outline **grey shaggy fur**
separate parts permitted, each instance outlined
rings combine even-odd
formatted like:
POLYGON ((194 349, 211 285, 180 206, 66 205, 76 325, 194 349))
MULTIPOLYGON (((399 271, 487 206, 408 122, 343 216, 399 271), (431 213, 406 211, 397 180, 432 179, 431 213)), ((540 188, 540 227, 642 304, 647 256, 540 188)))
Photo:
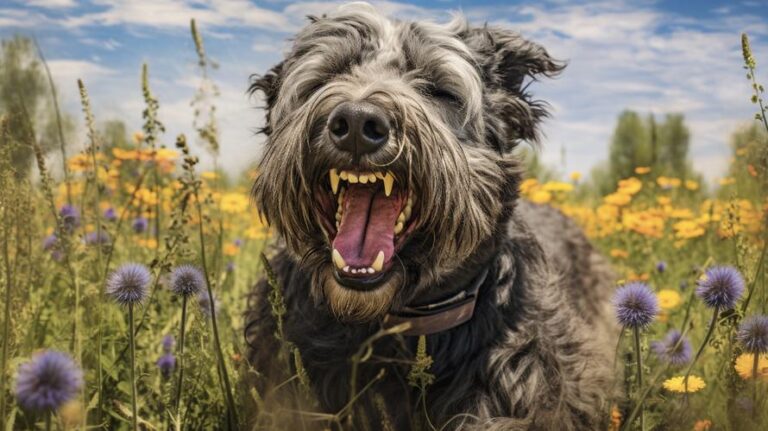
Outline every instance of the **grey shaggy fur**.
MULTIPOLYGON (((473 319, 461 326, 426 337, 435 381, 426 390, 424 403, 430 422, 445 429, 575 430, 604 428, 609 416, 607 401, 612 382, 610 362, 616 335, 607 306, 613 279, 609 268, 572 222, 553 209, 517 201, 521 170, 512 150, 522 141, 537 142, 539 121, 546 116, 546 105, 533 99, 526 89, 532 79, 557 74, 563 67, 540 46, 507 29, 470 26, 461 15, 446 24, 389 20, 367 4, 356 3, 342 7, 329 16, 311 17, 308 25, 298 33, 284 61, 253 81, 252 90, 264 93, 267 112, 267 142, 253 189, 255 201, 282 238, 272 261, 286 304, 284 335, 300 352, 321 411, 338 413, 350 398, 350 359, 365 340, 380 329, 385 312, 408 304, 433 302, 469 284, 487 268, 473 319), (388 146, 360 160, 362 170, 388 169, 397 175, 398 186, 411 190, 418 197, 416 227, 397 254, 391 277, 372 293, 344 288, 331 275, 329 235, 317 220, 326 215, 315 197, 328 192, 327 171, 353 162, 329 143, 325 126, 330 111, 342 101, 365 100, 388 112, 393 129, 388 146)), ((356 392, 383 369, 387 373, 354 403, 360 414, 351 415, 350 429, 409 429, 423 409, 418 405, 420 392, 406 383, 418 337, 395 335, 376 340, 371 358, 358 368, 356 392)), ((258 374, 253 383, 262 395, 281 402, 280 385, 290 374, 274 358, 278 348, 266 281, 261 281, 251 295, 245 336, 252 347, 248 358, 258 374)), ((278 424, 280 429, 297 429, 289 424, 278 424)), ((271 426, 262 421, 253 426, 271 426)))

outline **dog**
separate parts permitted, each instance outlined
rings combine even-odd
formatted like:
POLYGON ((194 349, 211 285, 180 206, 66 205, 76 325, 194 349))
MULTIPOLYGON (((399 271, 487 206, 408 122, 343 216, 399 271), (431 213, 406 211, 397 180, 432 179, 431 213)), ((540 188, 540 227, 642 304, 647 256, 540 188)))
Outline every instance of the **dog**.
MULTIPOLYGON (((532 98, 529 82, 556 75, 565 67, 541 46, 510 30, 491 26, 473 27, 460 14, 444 24, 392 20, 368 4, 352 3, 328 15, 313 17, 297 35, 284 59, 265 74, 253 77, 250 92, 263 94, 266 107, 265 144, 252 192, 259 209, 280 237, 270 261, 285 310, 276 313, 271 283, 263 279, 251 293, 245 321, 250 363, 256 375, 253 384, 262 398, 278 392, 294 372, 305 377, 318 411, 331 418, 325 429, 421 429, 579 430, 605 429, 610 416, 611 360, 617 333, 608 308, 614 280, 609 266, 571 221, 554 209, 521 201, 518 191, 523 172, 516 149, 521 142, 537 143, 540 121, 547 116, 547 104, 532 98), (277 359, 281 343, 288 343, 300 359, 290 368, 277 359)), ((277 429, 301 429, 284 423, 277 429)), ((267 427, 262 417, 253 426, 267 427)))

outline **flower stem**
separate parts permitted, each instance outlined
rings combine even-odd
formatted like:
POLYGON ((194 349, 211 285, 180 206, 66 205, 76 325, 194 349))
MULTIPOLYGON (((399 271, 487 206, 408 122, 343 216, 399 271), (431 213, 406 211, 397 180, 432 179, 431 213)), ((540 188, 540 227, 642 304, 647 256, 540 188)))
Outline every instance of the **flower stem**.
POLYGON ((45 430, 47 431, 51 431, 52 429, 52 417, 53 413, 54 412, 50 411, 46 413, 45 418, 45 430))
POLYGON ((236 429, 238 425, 237 414, 222 348, 220 340, 216 316, 215 303, 211 285, 209 273, 206 260, 205 243, 203 228, 203 222, 202 207, 197 189, 194 190, 199 223, 199 236, 201 251, 201 259, 206 282, 207 292, 209 299, 209 309, 211 317, 213 337, 216 349, 216 353, 221 371, 221 377, 228 413, 228 424, 230 429, 236 429))
MULTIPOLYGON (((637 365, 637 381, 638 395, 642 389, 643 385, 642 373, 642 356, 640 346, 640 329, 637 327, 633 328, 634 336, 635 349, 637 365)), ((645 399, 639 399, 639 417, 640 427, 641 431, 645 431, 644 411, 643 404, 645 399)))
POLYGON ((179 372, 178 379, 175 402, 175 410, 180 422, 181 416, 180 408, 181 402, 184 367, 184 355, 185 333, 187 306, 187 296, 184 294, 182 301, 182 311, 180 335, 179 352, 178 358, 179 360, 179 372))
POLYGON ((135 350, 134 327, 133 304, 129 304, 128 308, 129 314, 129 334, 130 356, 130 369, 131 391, 132 419, 132 427, 133 431, 138 431, 137 394, 137 389, 135 375, 135 350))
POLYGON ((689 365, 686 371, 684 379, 684 387, 685 397, 689 396, 688 395, 688 379, 693 368, 697 360, 698 360, 709 341, 714 331, 719 313, 720 310, 719 307, 715 307, 711 321, 706 335, 702 343, 693 359, 689 365))

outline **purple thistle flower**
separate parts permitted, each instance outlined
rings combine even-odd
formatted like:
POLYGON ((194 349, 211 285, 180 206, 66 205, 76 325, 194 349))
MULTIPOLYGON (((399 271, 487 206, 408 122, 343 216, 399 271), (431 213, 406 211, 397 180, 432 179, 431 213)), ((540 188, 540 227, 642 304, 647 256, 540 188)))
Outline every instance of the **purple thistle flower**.
MULTIPOLYGON (((211 307, 210 297, 206 288, 198 293, 198 304, 200 308, 203 315, 210 318, 211 314, 210 305, 211 307)), ((214 310, 217 314, 219 310, 219 301, 214 294, 214 310)))
POLYGON ((656 296, 653 292, 645 283, 634 282, 625 285, 617 289, 613 299, 613 303, 618 321, 625 327, 640 328, 648 326, 659 312, 658 300, 656 296))
POLYGON ((234 240, 234 245, 237 245, 235 246, 240 247, 242 244, 243 243, 241 239, 240 240, 239 238, 234 240))
POLYGON ((663 273, 666 271, 667 267, 667 266, 666 262, 662 261, 659 261, 656 265, 656 269, 659 273, 663 273))
POLYGON ((673 329, 667 333, 666 337, 660 341, 655 341, 651 343, 651 348, 656 354, 661 361, 669 363, 676 366, 681 366, 691 361, 692 357, 692 347, 690 341, 686 338, 678 331, 673 329))
POLYGON ((235 263, 231 261, 229 261, 226 266, 226 272, 233 272, 235 269, 235 263))
POLYGON ((30 361, 24 363, 19 367, 16 382, 15 392, 19 403, 26 410, 40 412, 55 410, 71 399, 75 398, 83 382, 82 372, 68 354, 52 350, 47 350, 32 357, 30 361))
POLYGON ((137 233, 142 233, 146 231, 148 227, 149 223, 147 219, 144 217, 138 217, 133 220, 132 225, 132 229, 137 233))
POLYGON ((204 274, 196 267, 192 265, 180 265, 173 270, 171 274, 170 284, 170 288, 172 292, 178 295, 186 297, 196 294, 206 287, 206 282, 204 274))
POLYGON ((110 296, 120 305, 130 305, 143 302, 148 295, 148 286, 151 280, 151 274, 148 268, 141 264, 129 263, 123 265, 116 270, 112 272, 107 281, 106 292, 110 296))
POLYGON ((111 240, 107 232, 103 231, 94 231, 86 234, 85 241, 86 245, 107 245, 111 243, 111 240))
POLYGON ((113 221, 117 220, 118 217, 116 212, 114 208, 110 207, 104 211, 104 218, 109 221, 113 221))
POLYGON ((50 254, 53 260, 59 262, 63 259, 63 254, 60 248, 59 239, 55 234, 51 234, 43 240, 43 251, 50 251, 50 254))
POLYGON ((768 316, 762 315, 755 315, 744 320, 739 327, 737 338, 744 346, 746 351, 750 353, 760 355, 768 353, 768 316))
POLYGON ((164 378, 169 378, 175 367, 176 361, 175 356, 171 353, 166 353, 159 358, 156 363, 161 373, 164 378))
POLYGON ((80 226, 80 214, 77 208, 71 205, 65 205, 61 207, 59 214, 62 220, 62 227, 65 232, 71 232, 75 229, 80 226))
POLYGON ((708 306, 714 308, 716 307, 722 310, 728 310, 734 308, 737 302, 741 297, 745 289, 745 283, 739 271, 733 267, 729 266, 720 266, 708 269, 705 274, 705 278, 699 281, 696 293, 705 303, 708 306))
POLYGON ((173 349, 175 345, 175 340, 173 336, 169 334, 169 335, 164 336, 162 342, 162 348, 164 353, 170 353, 173 349))

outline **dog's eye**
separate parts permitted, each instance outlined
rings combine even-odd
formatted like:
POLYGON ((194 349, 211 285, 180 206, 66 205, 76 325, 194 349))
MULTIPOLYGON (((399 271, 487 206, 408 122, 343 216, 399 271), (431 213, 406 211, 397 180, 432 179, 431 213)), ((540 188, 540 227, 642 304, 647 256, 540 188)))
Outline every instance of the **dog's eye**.
POLYGON ((458 96, 451 92, 442 88, 436 87, 430 87, 427 91, 429 96, 436 99, 453 104, 461 104, 461 101, 458 96))

